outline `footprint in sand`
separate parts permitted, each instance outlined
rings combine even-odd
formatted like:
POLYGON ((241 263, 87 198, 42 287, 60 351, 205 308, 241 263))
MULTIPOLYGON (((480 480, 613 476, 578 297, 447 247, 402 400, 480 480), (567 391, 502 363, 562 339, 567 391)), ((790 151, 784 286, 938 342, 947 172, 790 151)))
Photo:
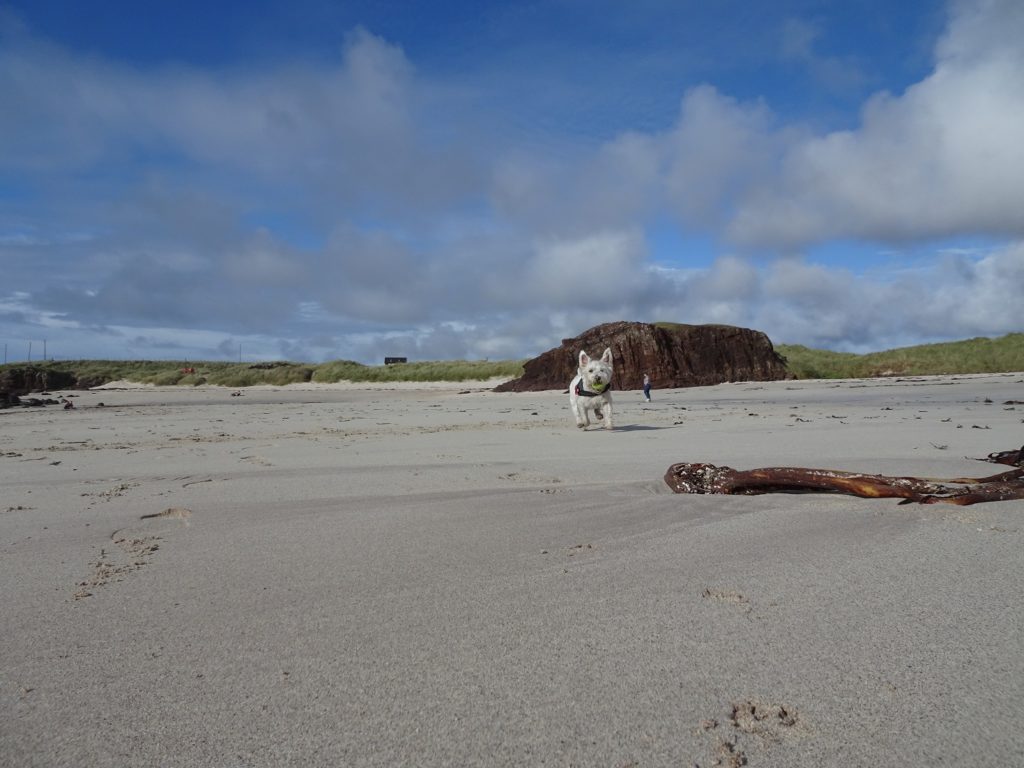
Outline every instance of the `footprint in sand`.
POLYGON ((766 703, 753 700, 744 700, 731 703, 727 715, 720 719, 709 718, 701 721, 698 732, 713 736, 714 742, 711 748, 710 762, 702 764, 722 768, 738 768, 749 764, 748 754, 759 749, 763 750, 790 738, 799 738, 807 733, 807 726, 800 713, 794 708, 786 705, 766 703))
POLYGON ((274 466, 272 462, 259 455, 245 455, 238 458, 242 461, 245 461, 260 466, 265 466, 267 467, 274 466))
POLYGON ((706 599, 734 605, 742 609, 744 613, 749 614, 752 610, 752 605, 747 597, 736 591, 732 590, 711 588, 704 588, 702 594, 702 598, 706 599))
MULTIPOLYGON (((93 497, 98 501, 109 502, 116 498, 122 497, 131 489, 140 485, 136 482, 122 482, 103 491, 95 493, 85 492, 81 496, 93 497)), ((95 500, 90 506, 96 503, 95 500)))
POLYGON ((159 519, 157 518, 167 519, 171 519, 187 521, 191 515, 191 511, 185 508, 176 508, 169 508, 157 513, 149 514, 140 516, 140 520, 159 519))
POLYGON ((139 570, 150 563, 153 556, 160 548, 162 538, 159 534, 169 526, 189 525, 191 511, 185 508, 173 507, 159 512, 140 516, 140 520, 146 521, 143 525, 120 529, 111 535, 111 545, 102 547, 98 559, 91 564, 92 570, 84 580, 78 583, 73 598, 79 600, 92 596, 96 589, 124 580, 129 573, 139 570))

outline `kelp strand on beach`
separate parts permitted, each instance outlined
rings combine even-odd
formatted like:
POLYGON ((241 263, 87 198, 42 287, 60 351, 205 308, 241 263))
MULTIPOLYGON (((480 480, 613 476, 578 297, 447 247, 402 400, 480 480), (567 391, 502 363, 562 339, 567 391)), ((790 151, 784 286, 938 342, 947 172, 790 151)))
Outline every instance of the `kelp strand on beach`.
POLYGON ((984 502, 1024 499, 1024 447, 1016 450, 995 452, 982 460, 1016 467, 1009 471, 982 478, 955 478, 943 479, 889 476, 848 472, 838 470, 788 467, 759 468, 745 471, 703 463, 677 463, 670 466, 663 479, 675 493, 702 494, 750 495, 773 493, 838 493, 867 498, 901 498, 901 504, 910 503, 932 504, 945 503, 963 506, 984 502))

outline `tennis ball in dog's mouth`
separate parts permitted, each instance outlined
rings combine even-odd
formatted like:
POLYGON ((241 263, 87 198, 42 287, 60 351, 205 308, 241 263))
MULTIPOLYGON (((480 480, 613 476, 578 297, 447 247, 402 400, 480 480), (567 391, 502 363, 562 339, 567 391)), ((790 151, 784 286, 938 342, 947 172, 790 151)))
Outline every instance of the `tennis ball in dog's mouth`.
POLYGON ((602 392, 606 385, 598 383, 593 384, 595 391, 600 392, 602 392))

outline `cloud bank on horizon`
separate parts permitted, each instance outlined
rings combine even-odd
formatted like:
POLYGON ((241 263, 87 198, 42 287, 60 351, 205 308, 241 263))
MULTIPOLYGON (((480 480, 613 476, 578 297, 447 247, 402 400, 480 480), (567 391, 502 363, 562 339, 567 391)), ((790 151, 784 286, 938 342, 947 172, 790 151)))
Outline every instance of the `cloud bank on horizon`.
MULTIPOLYGON (((731 324, 764 330, 774 342, 855 351, 1024 331, 1024 2, 998 0, 878 4, 878 14, 851 14, 844 4, 783 2, 753 11, 744 3, 665 3, 437 4, 431 20, 394 21, 357 8, 325 23, 322 4, 264 2, 262 27, 213 20, 207 49, 176 48, 175 30, 142 23, 145 9, 118 17, 110 29, 53 25, 62 2, 0 2, 0 314, 0 334, 9 360, 24 359, 30 341, 61 358, 380 360, 386 354, 422 359, 529 358, 602 321, 625 320, 731 324), (332 40, 321 48, 298 33, 313 27, 332 40)), ((202 12, 227 14, 234 5, 226 2, 202 12)))

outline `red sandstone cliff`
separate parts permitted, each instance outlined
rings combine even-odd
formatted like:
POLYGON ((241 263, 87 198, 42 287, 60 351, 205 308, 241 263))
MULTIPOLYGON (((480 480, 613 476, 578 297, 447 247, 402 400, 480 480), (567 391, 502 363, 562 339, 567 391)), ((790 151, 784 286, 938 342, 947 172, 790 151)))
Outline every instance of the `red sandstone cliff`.
POLYGON ((596 326, 527 362, 522 377, 498 386, 496 391, 534 391, 567 388, 577 371, 579 350, 584 350, 593 356, 599 356, 607 346, 612 349, 614 367, 613 388, 622 390, 641 389, 644 372, 648 374, 655 389, 709 385, 734 381, 760 381, 785 379, 788 375, 784 359, 776 352, 767 336, 760 331, 723 325, 678 325, 656 326, 652 324, 619 321, 596 326))

